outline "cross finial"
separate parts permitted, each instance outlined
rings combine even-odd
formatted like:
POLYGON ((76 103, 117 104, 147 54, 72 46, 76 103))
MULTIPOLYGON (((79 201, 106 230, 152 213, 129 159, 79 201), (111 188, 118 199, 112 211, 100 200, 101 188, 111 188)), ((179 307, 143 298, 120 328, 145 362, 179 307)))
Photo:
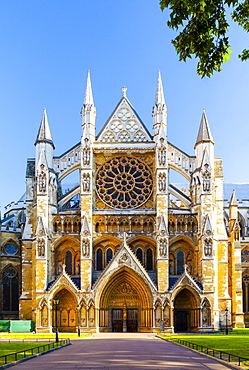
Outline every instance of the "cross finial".
POLYGON ((126 93, 127 89, 126 87, 122 87, 122 93, 123 97, 126 97, 126 93))

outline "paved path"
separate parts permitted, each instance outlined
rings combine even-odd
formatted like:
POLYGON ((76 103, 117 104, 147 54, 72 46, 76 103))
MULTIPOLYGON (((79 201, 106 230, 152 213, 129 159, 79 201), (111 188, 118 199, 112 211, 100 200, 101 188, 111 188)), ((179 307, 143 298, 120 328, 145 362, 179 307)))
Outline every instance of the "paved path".
POLYGON ((47 370, 57 369, 62 370, 84 369, 91 370, 97 369, 114 370, 157 370, 161 369, 172 370, 220 370, 231 369, 230 367, 176 345, 156 338, 154 334, 145 333, 111 333, 109 334, 94 334, 93 338, 82 340, 72 340, 73 345, 68 346, 45 355, 39 356, 30 360, 14 366, 12 370, 38 370, 42 369, 47 370))

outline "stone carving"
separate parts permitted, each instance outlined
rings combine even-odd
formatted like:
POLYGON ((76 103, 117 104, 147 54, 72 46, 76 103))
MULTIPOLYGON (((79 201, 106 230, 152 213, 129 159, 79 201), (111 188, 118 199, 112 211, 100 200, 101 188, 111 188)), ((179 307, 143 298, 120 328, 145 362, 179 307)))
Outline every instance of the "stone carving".
POLYGON ((46 175, 44 171, 40 171, 42 172, 40 173, 38 178, 39 178, 38 184, 39 188, 39 192, 45 193, 46 191, 46 175))
POLYGON ((44 257, 45 255, 45 242, 44 238, 40 237, 39 237, 37 241, 37 253, 38 257, 44 257))
POLYGON ((89 192, 90 190, 90 174, 88 173, 83 173, 82 178, 82 184, 83 192, 89 192))
POLYGON ((209 192, 211 189, 211 173, 209 167, 210 166, 206 163, 204 166, 205 169, 202 171, 203 183, 203 191, 205 192, 209 192))
POLYGON ((210 230, 206 230, 204 236, 203 240, 204 242, 204 253, 206 257, 212 256, 213 252, 213 247, 212 232, 210 230))
POLYGON ((131 260, 130 262, 130 258, 126 252, 125 252, 120 256, 119 263, 120 264, 130 264, 131 260))
POLYGON ((160 238, 159 241, 159 252, 161 256, 167 256, 168 246, 168 238, 160 238))
POLYGON ((90 148, 86 146, 85 146, 82 151, 82 159, 83 165, 87 165, 87 167, 90 163, 90 148))
POLYGON ((89 238, 83 238, 82 241, 82 255, 86 257, 89 257, 90 253, 90 242, 89 238))
POLYGON ((164 138, 160 138, 160 145, 158 149, 158 162, 160 166, 165 166, 166 164, 166 148, 164 144, 164 138))
POLYGON ((158 181, 158 185, 159 191, 165 192, 166 190, 166 174, 164 173, 159 173, 158 181))

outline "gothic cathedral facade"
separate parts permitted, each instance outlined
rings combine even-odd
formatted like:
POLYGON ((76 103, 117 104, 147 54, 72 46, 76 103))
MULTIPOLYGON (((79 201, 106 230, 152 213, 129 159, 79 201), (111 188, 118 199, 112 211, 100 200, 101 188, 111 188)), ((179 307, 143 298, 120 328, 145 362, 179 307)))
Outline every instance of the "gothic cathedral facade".
POLYGON ((58 319, 59 331, 70 332, 94 332, 127 331, 131 332, 184 331, 202 332, 217 330, 224 326, 227 315, 229 325, 234 328, 249 326, 249 246, 248 219, 249 201, 237 199, 239 192, 231 191, 229 199, 224 198, 223 168, 221 159, 214 156, 214 142, 205 112, 202 116, 193 155, 188 155, 167 140, 167 111, 160 72, 158 76, 155 102, 152 113, 153 121, 153 135, 144 125, 126 95, 126 88, 122 88, 122 96, 116 107, 96 137, 95 130, 96 109, 94 103, 89 72, 81 114, 82 118, 82 136, 80 142, 60 156, 54 156, 54 145, 45 109, 35 144, 36 149, 35 158, 27 159, 26 184, 26 193, 20 200, 5 207, 4 217, 1 221, 1 265, 0 314, 2 319, 35 320, 36 332, 52 332, 55 325, 55 297, 58 301, 58 319), (187 184, 185 190, 169 182, 169 171, 176 171, 183 176, 187 184), (65 189, 62 182, 73 172, 79 173, 78 183, 65 189))

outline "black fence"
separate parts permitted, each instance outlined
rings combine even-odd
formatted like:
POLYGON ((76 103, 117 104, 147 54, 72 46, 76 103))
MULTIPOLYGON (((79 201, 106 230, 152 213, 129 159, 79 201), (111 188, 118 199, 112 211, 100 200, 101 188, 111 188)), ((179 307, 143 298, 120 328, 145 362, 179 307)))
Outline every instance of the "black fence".
POLYGON ((193 343, 180 339, 174 339, 174 342, 176 342, 187 347, 195 350, 212 356, 235 364, 239 366, 243 364, 243 365, 247 366, 246 369, 249 369, 249 358, 246 358, 232 354, 222 351, 214 349, 209 348, 202 345, 193 343))
POLYGON ((46 351, 65 345, 70 343, 70 339, 66 338, 68 339, 63 339, 58 342, 54 342, 47 343, 37 347, 28 349, 21 351, 8 354, 1 356, 0 357, 0 366, 20 360, 24 359, 28 357, 33 356, 46 351))

